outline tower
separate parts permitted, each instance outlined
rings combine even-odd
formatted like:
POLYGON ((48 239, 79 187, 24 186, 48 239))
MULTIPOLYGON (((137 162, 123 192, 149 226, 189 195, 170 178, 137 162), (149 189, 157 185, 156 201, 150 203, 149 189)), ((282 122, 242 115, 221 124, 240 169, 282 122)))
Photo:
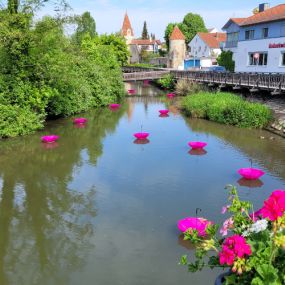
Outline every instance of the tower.
POLYGON ((134 33, 128 16, 127 11, 124 18, 123 25, 121 31, 121 35, 125 37, 127 45, 129 45, 132 41, 134 38, 134 33))
POLYGON ((184 69, 184 62, 186 50, 185 36, 184 35, 178 27, 179 26, 175 26, 171 35, 169 39, 169 47, 168 66, 169 68, 180 69, 184 69))

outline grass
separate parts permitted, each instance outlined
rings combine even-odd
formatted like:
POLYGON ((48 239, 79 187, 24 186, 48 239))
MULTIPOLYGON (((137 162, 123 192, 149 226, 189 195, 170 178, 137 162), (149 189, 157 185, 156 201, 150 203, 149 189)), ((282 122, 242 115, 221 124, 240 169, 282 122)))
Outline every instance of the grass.
POLYGON ((272 118, 272 112, 267 106, 257 103, 251 103, 236 95, 230 93, 222 92, 213 93, 207 92, 201 92, 194 95, 189 95, 182 99, 182 107, 186 115, 197 118, 201 118, 220 123, 245 128, 262 128, 269 124, 269 123, 272 118))

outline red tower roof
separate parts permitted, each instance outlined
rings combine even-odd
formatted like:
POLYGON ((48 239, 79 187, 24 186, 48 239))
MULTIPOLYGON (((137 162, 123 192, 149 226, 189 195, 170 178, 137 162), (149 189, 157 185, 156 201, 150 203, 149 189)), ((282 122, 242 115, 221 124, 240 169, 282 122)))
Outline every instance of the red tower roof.
POLYGON ((184 35, 181 31, 178 26, 175 26, 171 35, 169 39, 172 40, 185 40, 185 36, 184 35))
POLYGON ((129 34, 127 33, 129 29, 131 32, 131 36, 134 36, 133 30, 131 24, 127 13, 126 13, 124 18, 123 25, 121 30, 121 34, 124 36, 126 36, 129 34))

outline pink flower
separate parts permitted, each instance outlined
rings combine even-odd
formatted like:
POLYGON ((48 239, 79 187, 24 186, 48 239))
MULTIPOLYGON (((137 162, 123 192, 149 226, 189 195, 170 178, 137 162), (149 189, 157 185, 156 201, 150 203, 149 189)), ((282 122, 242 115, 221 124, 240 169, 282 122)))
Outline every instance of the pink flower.
POLYGON ((250 217, 253 221, 254 222, 256 222, 258 219, 262 214, 262 209, 259 209, 259 210, 249 215, 250 217))
POLYGON ((193 230, 197 230, 198 231, 198 235, 203 237, 206 236, 206 230, 209 225, 213 224, 213 223, 203 218, 189 217, 186 218, 179 221, 178 222, 178 229, 185 233, 186 232, 190 230, 191 233, 193 230))
POLYGON ((232 217, 226 220, 225 221, 223 224, 223 226, 221 230, 220 229, 220 233, 224 236, 226 236, 228 234, 228 230, 234 227, 234 222, 232 217))
POLYGON ((222 210, 221 213, 224 214, 227 212, 230 206, 228 205, 223 207, 222 206, 222 210))
POLYGON ((221 265, 222 265, 226 264, 230 266, 233 265, 235 259, 235 255, 233 251, 226 246, 223 246, 222 250, 219 254, 219 260, 221 265))
POLYGON ((263 218, 267 218, 272 221, 274 221, 283 216, 285 209, 285 191, 279 190, 275 190, 265 202, 264 200, 264 205, 261 210, 261 211, 263 218))
POLYGON ((232 250, 234 250, 233 251, 237 257, 242 258, 246 255, 251 255, 251 251, 250 244, 249 246, 246 242, 246 240, 243 236, 237 235, 233 235, 235 236, 230 237, 225 240, 224 245, 232 250))

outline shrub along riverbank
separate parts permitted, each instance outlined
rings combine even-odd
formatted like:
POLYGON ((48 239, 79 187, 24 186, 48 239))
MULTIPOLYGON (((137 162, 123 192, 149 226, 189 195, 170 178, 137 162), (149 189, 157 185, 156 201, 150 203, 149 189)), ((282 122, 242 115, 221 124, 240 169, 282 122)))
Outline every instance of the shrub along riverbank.
POLYGON ((9 7, 0 11, 0 138, 11 137, 27 134, 43 127, 46 119, 72 115, 94 107, 104 106, 117 101, 124 96, 124 87, 122 79, 121 66, 127 61, 128 51, 124 39, 116 35, 97 36, 95 29, 95 22, 88 12, 74 18, 72 24, 78 24, 77 32, 72 36, 67 36, 64 32, 66 23, 70 23, 70 19, 46 17, 34 23, 34 14, 28 9, 19 10, 9 7))
POLYGON ((234 94, 221 92, 214 93, 206 92, 201 92, 194 95, 189 95, 182 99, 181 105, 186 115, 197 118, 201 118, 225 124, 248 128, 262 128, 268 125, 272 117, 272 112, 268 107, 258 103, 251 103, 234 94))

